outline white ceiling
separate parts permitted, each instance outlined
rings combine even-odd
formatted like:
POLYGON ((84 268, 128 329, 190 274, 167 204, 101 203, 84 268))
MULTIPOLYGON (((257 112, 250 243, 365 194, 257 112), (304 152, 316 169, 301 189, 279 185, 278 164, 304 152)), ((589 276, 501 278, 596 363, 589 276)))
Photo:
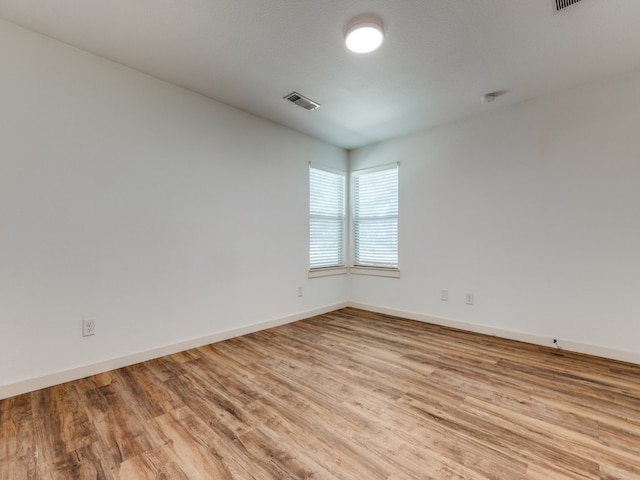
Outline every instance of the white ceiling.
POLYGON ((571 86, 640 67, 640 0, 585 0, 557 14, 553 0, 0 0, 0 17, 30 29, 342 147, 350 149, 444 123, 571 86), (350 18, 364 13, 376 13, 385 23, 386 39, 379 51, 361 56, 346 51, 342 37, 350 18), (293 89, 323 105, 312 113, 281 99, 293 89), (495 90, 509 91, 492 104, 481 104, 479 96, 495 90))

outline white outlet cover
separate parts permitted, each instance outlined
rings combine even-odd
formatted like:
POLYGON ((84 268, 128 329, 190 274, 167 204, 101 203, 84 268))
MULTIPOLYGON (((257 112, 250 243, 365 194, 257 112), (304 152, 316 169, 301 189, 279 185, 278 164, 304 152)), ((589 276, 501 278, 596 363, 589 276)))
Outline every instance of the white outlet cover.
POLYGON ((95 335, 95 319, 83 319, 82 324, 82 334, 84 337, 89 336, 91 336, 95 335))

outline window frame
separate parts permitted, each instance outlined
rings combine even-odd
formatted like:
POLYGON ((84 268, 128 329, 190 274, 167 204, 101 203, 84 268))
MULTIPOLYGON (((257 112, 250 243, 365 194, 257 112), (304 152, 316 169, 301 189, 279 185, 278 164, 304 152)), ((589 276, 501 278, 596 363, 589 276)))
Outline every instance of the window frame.
POLYGON ((308 180, 309 190, 309 198, 308 213, 309 217, 308 228, 309 240, 308 247, 308 277, 313 278, 334 275, 344 274, 348 273, 347 261, 348 257, 347 244, 347 228, 348 224, 347 220, 348 182, 347 172, 342 170, 314 163, 310 163, 308 180), (340 252, 336 252, 341 256, 341 262, 333 265, 317 266, 312 266, 312 231, 314 218, 319 219, 340 220, 340 252), (331 174, 340 176, 342 179, 342 214, 337 216, 323 215, 314 215, 312 211, 312 170, 322 171, 331 174))
POLYGON ((392 163, 350 172, 350 244, 352 255, 350 261, 349 273, 400 278, 399 258, 399 163, 392 163), (370 216, 367 220, 376 220, 395 219, 395 241, 396 245, 395 256, 395 264, 391 265, 377 265, 372 262, 370 264, 358 262, 357 256, 359 249, 357 242, 358 223, 361 219, 357 215, 358 205, 356 196, 357 190, 355 186, 356 178, 366 175, 377 173, 386 170, 396 170, 396 198, 395 203, 396 211, 395 215, 388 215, 370 216))

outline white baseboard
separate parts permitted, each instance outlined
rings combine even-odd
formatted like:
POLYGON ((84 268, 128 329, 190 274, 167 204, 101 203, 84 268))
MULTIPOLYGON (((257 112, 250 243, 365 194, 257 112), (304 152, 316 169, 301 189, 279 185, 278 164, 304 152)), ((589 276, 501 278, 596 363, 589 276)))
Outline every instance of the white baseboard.
POLYGON ((160 347, 129 355, 71 369, 6 385, 0 387, 0 400, 25 393, 79 379, 161 357, 240 336, 286 324, 326 313, 346 307, 348 303, 344 302, 306 311, 283 317, 269 320, 177 343, 160 347))
MULTIPOLYGON (((553 347, 553 338, 486 326, 413 312, 354 302, 345 302, 327 306, 253 324, 141 352, 63 371, 6 385, 0 387, 0 400, 14 396, 120 368, 198 347, 290 323, 326 313, 346 307, 350 307, 448 327, 520 341, 532 344, 553 347)), ((617 360, 640 364, 640 352, 631 352, 593 345, 562 340, 561 345, 564 350, 587 354, 617 360)))
MULTIPOLYGON (((373 312, 386 314, 408 319, 484 334, 554 348, 553 337, 546 337, 515 331, 459 321, 412 312, 373 305, 350 302, 347 306, 373 312)), ((633 363, 640 364, 640 352, 633 352, 569 341, 561 339, 560 346, 564 350, 633 363)))

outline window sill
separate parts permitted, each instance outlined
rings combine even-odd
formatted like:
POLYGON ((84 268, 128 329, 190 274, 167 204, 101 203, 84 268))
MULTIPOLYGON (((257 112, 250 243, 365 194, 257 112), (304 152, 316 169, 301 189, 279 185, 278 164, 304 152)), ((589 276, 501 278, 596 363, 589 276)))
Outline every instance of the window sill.
POLYGON ((396 278, 400 278, 400 270, 398 269, 383 268, 369 267, 350 267, 348 272, 352 274, 365 275, 378 276, 396 278))
POLYGON ((328 267, 326 268, 321 268, 309 270, 308 274, 308 278, 316 278, 328 276, 339 275, 343 275, 348 273, 347 267, 328 267))

